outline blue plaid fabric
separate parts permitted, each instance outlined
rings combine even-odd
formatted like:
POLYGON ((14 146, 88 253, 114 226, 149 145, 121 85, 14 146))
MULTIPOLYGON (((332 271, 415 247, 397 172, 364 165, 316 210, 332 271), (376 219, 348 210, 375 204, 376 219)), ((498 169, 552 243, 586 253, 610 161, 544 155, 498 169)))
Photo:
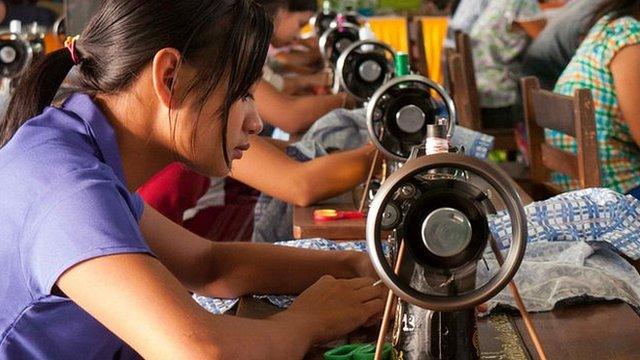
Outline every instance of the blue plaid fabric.
MULTIPOLYGON (((640 258, 640 202, 631 196, 623 195, 608 189, 595 188, 565 193, 547 200, 531 204, 525 207, 528 229, 528 243, 543 242, 569 241, 602 242, 607 243, 620 253, 636 260, 640 258)), ((511 226, 508 214, 501 212, 489 219, 489 226, 495 238, 503 249, 509 247, 510 243, 511 226)))

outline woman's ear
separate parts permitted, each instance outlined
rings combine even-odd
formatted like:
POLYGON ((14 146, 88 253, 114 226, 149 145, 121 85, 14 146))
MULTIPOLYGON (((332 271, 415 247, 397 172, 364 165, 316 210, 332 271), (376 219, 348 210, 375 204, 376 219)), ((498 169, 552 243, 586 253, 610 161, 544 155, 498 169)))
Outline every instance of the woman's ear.
POLYGON ((172 96, 175 91, 177 73, 181 58, 181 54, 178 50, 171 48, 163 48, 156 53, 153 60, 152 71, 154 92, 159 102, 167 108, 171 108, 172 106, 171 102, 173 101, 173 108, 179 106, 180 99, 172 96))

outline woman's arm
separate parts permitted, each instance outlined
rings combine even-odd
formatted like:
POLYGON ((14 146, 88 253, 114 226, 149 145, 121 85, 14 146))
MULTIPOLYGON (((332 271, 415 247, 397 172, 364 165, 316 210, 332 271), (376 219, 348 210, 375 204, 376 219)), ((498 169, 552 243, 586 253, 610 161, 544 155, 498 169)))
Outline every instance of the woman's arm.
POLYGON ((307 162, 298 162, 288 156, 280 149, 260 137, 252 137, 251 142, 251 147, 244 155, 243 159, 235 162, 231 173, 232 177, 269 195, 286 202, 300 206, 308 206, 324 199, 339 195, 355 187, 366 178, 375 152, 374 146, 368 145, 355 150, 330 154, 307 162), (254 169, 269 168, 268 172, 257 173, 254 169))
POLYGON ((318 119, 332 110, 343 107, 348 100, 348 96, 344 93, 333 95, 302 96, 296 97, 287 96, 265 81, 260 81, 256 87, 255 94, 255 100, 258 111, 263 120, 274 126, 278 127, 289 133, 297 133, 305 131, 318 119))
POLYGON ((352 278, 360 276, 376 276, 366 254, 354 252, 334 252, 287 248, 269 244, 212 242, 196 235, 170 221, 151 207, 146 205, 141 223, 141 228, 145 238, 151 249, 161 262, 191 291, 215 297, 233 298, 248 294, 298 294, 315 282, 324 275, 330 275, 336 278, 352 278))
POLYGON ((298 75, 288 77, 284 77, 284 86, 282 93, 289 95, 294 95, 314 88, 315 87, 326 87, 330 86, 330 82, 331 74, 327 72, 323 71, 318 73, 298 75))
POLYGON ((638 72, 638 64, 640 64, 640 45, 632 45, 624 48, 617 53, 610 64, 610 69, 613 75, 615 91, 624 121, 628 124, 631 134, 636 144, 640 145, 640 103, 639 99, 640 93, 640 72, 638 72))
MULTIPOLYGON (((371 279, 336 280, 328 277, 324 278, 298 298, 289 310, 263 320, 255 320, 219 315, 211 315, 197 305, 186 290, 157 259, 141 254, 120 254, 91 259, 76 265, 65 272, 57 282, 57 286, 72 300, 134 349, 144 358, 171 359, 301 359, 313 343, 343 335, 356 329, 382 310, 381 289, 371 286, 371 279)), ((178 245, 181 239, 173 239, 178 245)))

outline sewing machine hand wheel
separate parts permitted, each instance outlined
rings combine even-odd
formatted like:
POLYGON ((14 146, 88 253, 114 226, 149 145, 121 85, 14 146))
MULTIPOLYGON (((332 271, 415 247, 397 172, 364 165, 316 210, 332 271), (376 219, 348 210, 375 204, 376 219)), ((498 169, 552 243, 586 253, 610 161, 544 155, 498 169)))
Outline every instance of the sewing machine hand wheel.
POLYGON ((373 40, 363 40, 352 44, 346 49, 342 53, 338 59, 335 72, 338 86, 356 99, 363 102, 370 98, 380 86, 390 79, 394 72, 394 63, 395 53, 393 49, 386 44, 373 40))
POLYGON ((66 36, 66 15, 62 15, 57 18, 52 27, 52 33, 56 35, 62 39, 66 36))
POLYGON ((27 69, 33 57, 33 50, 31 46, 27 41, 23 40, 19 34, 8 32, 0 34, 0 76, 11 79, 18 77, 27 69))
POLYGON ((340 55, 353 43, 359 41, 360 37, 358 26, 350 23, 345 23, 339 26, 334 21, 329 29, 322 34, 319 40, 319 48, 323 59, 334 67, 340 55))
POLYGON ((435 311, 455 311, 476 306, 490 299, 505 287, 515 274, 523 258, 526 244, 526 219, 520 198, 511 179, 501 170, 495 166, 478 159, 454 153, 446 153, 425 156, 411 160, 389 177, 379 190, 370 207, 366 227, 367 244, 373 265, 382 280, 400 298, 417 306, 435 311), (487 222, 487 213, 493 212, 493 204, 500 199, 508 212, 512 228, 509 251, 502 266, 483 284, 475 284, 475 275, 481 259, 485 253, 488 241, 493 241, 487 222), (405 277, 396 274, 384 254, 382 244, 384 231, 393 231, 398 240, 404 242, 411 259, 404 258, 416 269, 422 270, 427 278, 471 279, 473 284, 470 288, 464 289, 449 286, 446 281, 418 289, 405 277), (458 169, 479 180, 475 182, 459 178, 442 169, 458 169), (487 188, 476 184, 485 184, 487 188))
POLYGON ((380 87, 373 95, 367 106, 367 126, 371 140, 386 157, 392 160, 403 162, 410 157, 412 149, 416 146, 424 145, 427 137, 427 125, 434 124, 441 118, 447 118, 447 137, 451 137, 454 131, 456 120, 456 115, 453 101, 444 89, 439 85, 424 77, 416 75, 409 75, 392 79, 380 87), (446 115, 442 115, 442 110, 446 110, 446 115), (440 97, 435 99, 434 95, 440 97))

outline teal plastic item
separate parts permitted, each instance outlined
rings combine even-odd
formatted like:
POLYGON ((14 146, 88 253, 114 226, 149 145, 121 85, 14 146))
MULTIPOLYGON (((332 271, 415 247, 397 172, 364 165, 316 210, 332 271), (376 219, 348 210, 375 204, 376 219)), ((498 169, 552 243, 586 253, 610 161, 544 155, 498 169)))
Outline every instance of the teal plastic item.
MULTIPOLYGON (((324 360, 373 360, 375 355, 375 344, 347 344, 328 351, 324 353, 324 360)), ((386 343, 383 348, 382 357, 383 360, 390 360, 392 348, 390 344, 386 343)))
POLYGON ((395 64, 395 76, 402 76, 409 75, 410 73, 410 68, 408 54, 404 52, 397 52, 395 56, 394 62, 395 64))

